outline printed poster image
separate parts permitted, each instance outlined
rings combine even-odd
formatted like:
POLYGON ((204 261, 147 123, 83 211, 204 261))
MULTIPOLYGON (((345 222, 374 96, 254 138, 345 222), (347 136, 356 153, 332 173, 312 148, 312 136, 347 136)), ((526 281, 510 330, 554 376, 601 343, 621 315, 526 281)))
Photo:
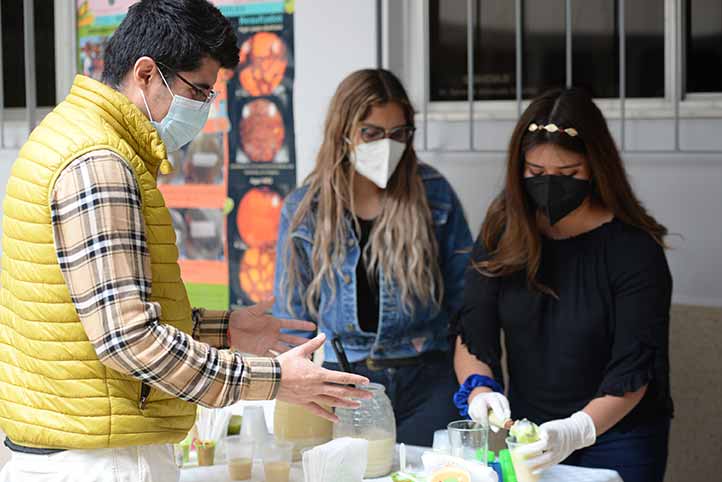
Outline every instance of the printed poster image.
POLYGON ((103 60, 104 54, 108 39, 122 21, 126 14, 128 9, 137 0, 76 0, 77 13, 78 65, 78 72, 100 81, 104 65, 103 60))
MULTIPOLYGON (((257 303, 272 296, 278 226, 284 197, 296 186, 295 136, 293 118, 294 46, 294 1, 232 0, 212 1, 230 21, 238 35, 239 66, 234 70, 221 69, 214 89, 218 93, 211 107, 208 121, 196 139, 180 150, 167 154, 174 167, 174 173, 158 177, 158 185, 170 210, 176 236, 182 274, 193 305, 221 309, 257 303)), ((100 81, 104 67, 103 58, 108 41, 136 0, 76 0, 78 64, 78 72, 100 81)))
POLYGON ((173 173, 163 176, 158 179, 159 184, 183 185, 188 184, 215 185, 223 185, 225 178, 225 150, 224 135, 220 133, 208 133, 202 132, 198 137, 178 151, 169 154, 169 158, 175 167, 173 173))
POLYGON ((272 297, 278 231, 284 196, 295 186, 295 173, 267 172, 260 170, 250 173, 234 169, 230 171, 230 181, 235 188, 234 197, 238 199, 228 219, 230 292, 232 306, 239 306, 257 303, 272 297))
POLYGON ((274 163, 279 164, 295 164, 295 139, 293 129, 293 90, 294 70, 293 47, 293 16, 278 9, 282 4, 268 4, 274 8, 262 14, 236 18, 240 49, 240 64, 236 75, 228 81, 231 128, 229 136, 229 163, 248 164, 274 163))
POLYGON ((189 260, 223 260, 225 243, 224 216, 222 209, 187 208, 171 208, 170 210, 176 236, 176 240, 181 258, 189 260))
POLYGON ((228 113, 230 120, 229 143, 229 196, 235 208, 227 220, 228 242, 230 303, 232 307, 252 304, 272 297, 276 250, 278 242, 277 235, 283 199, 295 186, 295 140, 293 120, 293 85, 294 77, 293 2, 256 2, 247 4, 243 14, 234 19, 238 34, 240 50, 239 66, 233 77, 228 80, 228 113))

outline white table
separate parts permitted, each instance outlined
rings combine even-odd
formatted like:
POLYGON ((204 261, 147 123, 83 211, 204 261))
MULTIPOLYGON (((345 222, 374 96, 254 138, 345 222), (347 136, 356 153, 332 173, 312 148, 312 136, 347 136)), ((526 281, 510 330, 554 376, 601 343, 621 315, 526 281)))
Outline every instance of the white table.
MULTIPOLYGON (((591 469, 562 465, 558 465, 543 472, 540 482, 623 482, 621 478, 616 472, 611 470, 591 469)), ((201 467, 182 469, 180 482, 231 482, 226 465, 217 465, 210 467, 201 467)), ((409 464, 415 467, 421 467, 421 455, 425 449, 420 447, 413 447, 407 446, 407 459, 409 464)), ((292 465, 290 482, 304 482, 302 468, 300 462, 292 465)), ((252 482, 264 482, 261 463, 257 461, 254 465, 252 482)), ((392 482, 390 477, 366 480, 375 482, 392 482)), ((398 467, 398 452, 395 464, 395 471, 398 467)))
MULTIPOLYGON (((613 470, 591 469, 562 465, 545 470, 539 482, 623 482, 622 478, 613 470)), ((185 468, 181 470, 180 482, 231 482, 225 463, 209 467, 203 467, 185 468)), ((266 402, 240 402, 233 406, 233 413, 241 415, 245 407, 250 405, 263 406, 269 430, 273 431, 273 417, 274 401, 266 402)), ((422 468, 421 455, 427 448, 407 446, 407 462, 411 467, 422 468)), ((292 465, 290 482, 304 482, 302 468, 300 462, 292 465)), ((252 482, 264 482, 262 464, 258 460, 254 465, 252 482)), ((368 479, 368 481, 379 482, 392 482, 390 477, 374 479, 368 479)), ((398 470, 398 449, 395 459, 394 471, 398 470)))

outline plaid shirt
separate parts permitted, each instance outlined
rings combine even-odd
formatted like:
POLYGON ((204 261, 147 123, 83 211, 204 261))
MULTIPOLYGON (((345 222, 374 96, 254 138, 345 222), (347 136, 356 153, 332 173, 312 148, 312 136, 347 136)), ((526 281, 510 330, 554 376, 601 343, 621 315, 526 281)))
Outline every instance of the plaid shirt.
POLYGON ((280 380, 280 365, 272 358, 245 357, 226 349, 229 312, 193 309, 193 336, 161 322, 161 306, 151 300, 151 268, 138 185, 129 165, 115 153, 107 150, 97 150, 80 157, 63 170, 52 193, 51 205, 53 232, 59 263, 81 322, 100 360, 114 370, 134 377, 154 387, 184 400, 209 407, 225 406, 242 399, 262 400, 275 398, 280 380))

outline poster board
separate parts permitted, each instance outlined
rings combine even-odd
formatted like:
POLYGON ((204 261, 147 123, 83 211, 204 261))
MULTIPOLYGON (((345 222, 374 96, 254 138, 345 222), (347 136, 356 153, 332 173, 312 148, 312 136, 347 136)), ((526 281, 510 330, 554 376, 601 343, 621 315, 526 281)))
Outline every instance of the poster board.
MULTIPOLYGON (((168 154, 176 168, 171 175, 158 177, 159 187, 171 212, 180 256, 181 272, 193 305, 214 309, 222 309, 256 303, 271 296, 275 263, 275 247, 283 199, 296 185, 296 168, 293 106, 294 58, 294 1, 217 0, 213 2, 231 22, 237 32, 241 64, 233 71, 221 69, 215 88, 218 94, 211 108, 208 121, 197 138, 178 152, 168 154)), ((108 40, 125 16, 127 10, 137 0, 77 0, 78 71, 99 81, 103 68, 103 56, 108 40)))

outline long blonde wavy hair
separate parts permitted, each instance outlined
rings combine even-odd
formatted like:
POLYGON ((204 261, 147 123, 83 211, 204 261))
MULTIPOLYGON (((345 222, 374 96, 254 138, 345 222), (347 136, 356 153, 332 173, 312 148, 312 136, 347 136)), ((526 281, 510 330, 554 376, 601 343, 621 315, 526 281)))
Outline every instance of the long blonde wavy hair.
MULTIPOLYGON (((336 297, 335 282, 347 253, 347 219, 354 211, 353 181, 356 174, 349 160, 350 145, 347 140, 354 139, 362 121, 368 116, 372 107, 393 102, 402 107, 408 125, 414 125, 414 110, 400 81, 390 71, 379 69, 364 69, 352 73, 341 82, 332 98, 325 121, 324 136, 314 169, 304 182, 308 189, 292 220, 289 232, 293 233, 305 220, 313 225, 313 245, 308 276, 304 283, 300 275, 304 267, 299 260, 300 255, 291 236, 285 242, 285 274, 282 284, 287 309, 293 314, 292 300, 294 292, 300 293, 307 311, 313 319, 318 319, 321 287, 325 281, 332 289, 332 297, 336 297)), ((410 314, 416 301, 440 306, 443 298, 443 282, 437 256, 438 250, 431 215, 422 180, 418 172, 418 160, 413 146, 410 142, 385 191, 382 212, 375 222, 362 256, 370 279, 376 279, 381 271, 387 280, 392 280, 399 292, 404 309, 410 314)), ((358 231, 356 216, 350 216, 358 231)))

